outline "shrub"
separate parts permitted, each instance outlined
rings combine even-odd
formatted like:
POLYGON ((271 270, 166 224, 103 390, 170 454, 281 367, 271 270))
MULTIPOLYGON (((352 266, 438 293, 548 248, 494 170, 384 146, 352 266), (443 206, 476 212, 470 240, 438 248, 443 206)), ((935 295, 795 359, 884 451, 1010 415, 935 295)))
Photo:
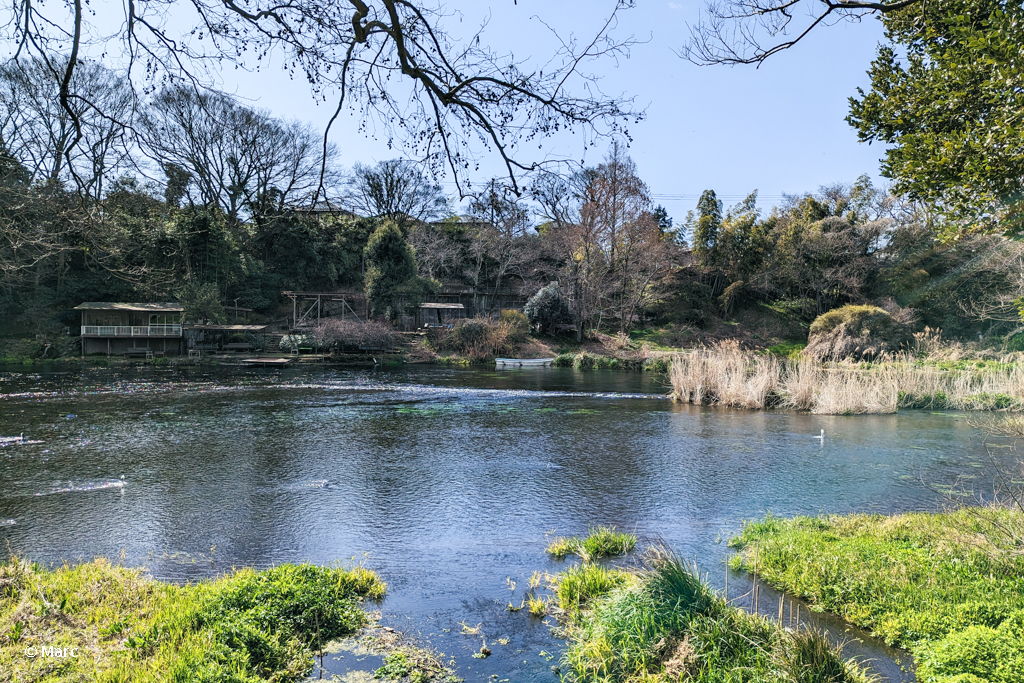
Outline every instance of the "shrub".
POLYGON ((555 331, 557 325, 572 323, 572 318, 569 309, 558 287, 557 282, 552 282, 537 292, 527 303, 524 308, 524 313, 530 324, 543 333, 550 333, 555 331))
POLYGON ((530 323, 525 313, 514 309, 505 309, 500 312, 499 319, 499 323, 507 326, 510 333, 518 339, 524 339, 530 330, 530 323))
POLYGON ((428 332, 427 341, 436 353, 456 354, 466 358, 473 362, 484 362, 498 356, 512 353, 521 336, 516 330, 516 322, 496 321, 485 318, 476 318, 459 321, 452 329, 433 329, 428 332))
POLYGON ((280 344, 281 351, 289 352, 293 349, 298 348, 316 348, 318 344, 318 340, 314 336, 307 334, 289 334, 282 337, 280 344))
POLYGON ((376 349, 387 350, 399 345, 402 339, 400 334, 384 321, 359 321, 339 319, 328 319, 320 324, 314 332, 314 336, 323 348, 341 351, 367 349, 376 349))
POLYGON ((28 339, 12 338, 10 339, 0 339, 0 362, 21 362, 28 361, 41 355, 44 347, 38 342, 28 339))
POLYGON ((217 285, 210 283, 200 283, 194 280, 189 280, 174 292, 174 296, 184 308, 183 317, 184 321, 201 320, 208 320, 214 323, 219 323, 226 318, 224 308, 220 302, 221 293, 217 285))
POLYGON ((870 359, 886 353, 892 353, 912 342, 912 331, 908 325, 880 307, 861 305, 847 305, 819 316, 811 325, 808 344, 803 353, 819 359, 870 359))

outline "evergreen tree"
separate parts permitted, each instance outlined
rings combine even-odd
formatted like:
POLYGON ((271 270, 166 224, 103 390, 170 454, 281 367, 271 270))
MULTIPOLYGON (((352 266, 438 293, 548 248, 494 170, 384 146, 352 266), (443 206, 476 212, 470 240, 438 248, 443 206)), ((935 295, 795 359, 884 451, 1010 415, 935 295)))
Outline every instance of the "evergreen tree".
POLYGON ((718 244, 722 222, 722 205, 714 191, 709 189, 703 192, 698 202, 697 208, 698 216, 693 227, 693 243, 692 250, 703 266, 710 267, 717 266, 718 244))
POLYGON ((397 224, 390 219, 382 223, 371 236, 365 250, 366 273, 365 278, 365 292, 370 305, 371 315, 383 315, 393 320, 397 314, 394 305, 396 297, 407 295, 416 295, 419 282, 415 257, 412 249, 403 236, 397 224))

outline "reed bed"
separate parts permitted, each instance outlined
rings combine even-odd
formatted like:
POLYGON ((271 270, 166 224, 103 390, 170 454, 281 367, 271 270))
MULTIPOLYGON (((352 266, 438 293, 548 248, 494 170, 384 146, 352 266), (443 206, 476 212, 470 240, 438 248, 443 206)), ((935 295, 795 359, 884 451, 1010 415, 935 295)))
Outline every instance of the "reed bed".
POLYGON ((971 410, 1024 410, 1024 367, 1017 363, 1009 363, 947 368, 906 354, 889 356, 873 363, 846 363, 822 362, 808 358, 790 360, 744 350, 733 344, 722 345, 678 355, 673 360, 669 372, 674 400, 701 405, 719 405, 749 409, 781 408, 826 414, 892 413, 901 408, 921 408, 971 410))

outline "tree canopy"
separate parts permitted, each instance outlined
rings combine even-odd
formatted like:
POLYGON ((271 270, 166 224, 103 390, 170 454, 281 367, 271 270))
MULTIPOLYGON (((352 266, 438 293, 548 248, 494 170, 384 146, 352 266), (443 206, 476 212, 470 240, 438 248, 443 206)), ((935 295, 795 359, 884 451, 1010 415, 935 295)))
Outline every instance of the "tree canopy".
POLYGON ((936 205, 952 219, 946 236, 976 229, 1019 235, 1024 229, 1017 206, 1024 184, 1024 8, 1019 3, 1002 0, 940 0, 912 5, 884 16, 888 44, 880 46, 870 70, 871 90, 851 99, 849 121, 857 130, 861 140, 889 144, 881 171, 894 180, 896 192, 936 205))

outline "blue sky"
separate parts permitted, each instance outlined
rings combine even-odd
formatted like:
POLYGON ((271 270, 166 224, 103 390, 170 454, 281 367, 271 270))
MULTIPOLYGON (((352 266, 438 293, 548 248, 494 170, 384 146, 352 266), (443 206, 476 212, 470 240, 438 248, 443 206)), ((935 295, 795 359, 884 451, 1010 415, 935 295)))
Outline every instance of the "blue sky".
MULTIPOLYGON (((822 28, 796 47, 771 58, 760 67, 694 66, 674 54, 687 37, 687 21, 694 21, 703 3, 699 0, 639 0, 637 8, 623 12, 615 35, 641 39, 627 60, 594 66, 604 77, 601 86, 605 92, 631 94, 647 112, 647 120, 632 128, 631 154, 655 197, 678 222, 705 188, 713 188, 729 205, 757 188, 764 208, 777 202, 782 195, 813 191, 823 184, 851 181, 866 172, 878 181, 878 161, 885 149, 861 143, 845 121, 849 97, 869 83, 866 73, 883 32, 877 19, 822 28)), ((562 33, 592 36, 614 4, 614 0, 498 0, 487 1, 451 0, 444 4, 453 14, 446 26, 455 34, 471 35, 488 14, 491 18, 482 38, 496 48, 544 62, 555 48, 540 19, 562 33)), ((221 87, 283 117, 304 119, 323 127, 334 107, 315 103, 302 79, 291 81, 278 65, 267 63, 257 75, 233 70, 222 75, 221 87)), ((332 133, 345 166, 397 157, 382 141, 369 140, 356 130, 356 120, 342 115, 332 133)), ((582 151, 578 136, 548 139, 545 152, 580 158, 582 151)), ((501 171, 497 165, 486 160, 478 181, 501 171)), ((590 151, 585 161, 597 164, 602 153, 590 151)))

